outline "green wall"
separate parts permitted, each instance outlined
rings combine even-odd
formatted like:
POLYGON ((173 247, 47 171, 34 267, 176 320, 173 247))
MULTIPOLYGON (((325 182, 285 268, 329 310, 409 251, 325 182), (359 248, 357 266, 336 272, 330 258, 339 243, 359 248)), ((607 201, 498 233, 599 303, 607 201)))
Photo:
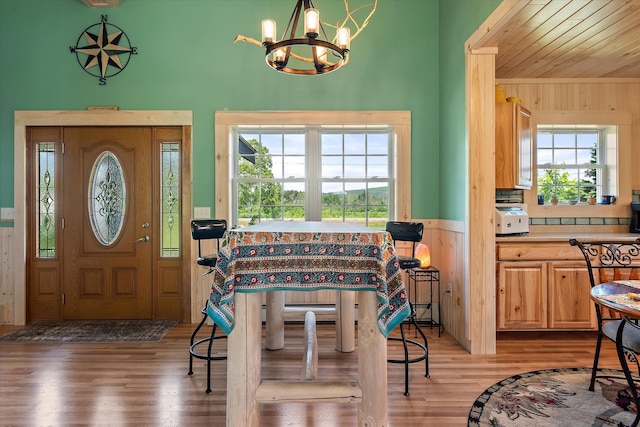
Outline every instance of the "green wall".
POLYGON ((465 66, 464 43, 501 2, 501 0, 441 0, 440 5, 439 59, 440 77, 440 101, 439 108, 441 117, 440 126, 440 183, 439 218, 464 222, 466 207, 467 163, 468 165, 467 153, 465 117, 465 66))
MULTIPOLYGON (((237 34, 260 39, 260 21, 268 16, 277 20, 280 35, 293 9, 294 0, 120 0, 119 8, 91 9, 78 0, 0 0, 0 207, 13 207, 13 114, 15 110, 82 110, 91 105, 115 105, 124 110, 192 110, 194 118, 193 143, 194 206, 214 206, 214 111, 225 110, 410 110, 412 114, 412 196, 414 217, 462 219, 456 206, 464 206, 462 173, 464 169, 464 67, 463 42, 499 2, 486 0, 381 0, 370 24, 352 43, 349 66, 325 76, 305 77, 282 75, 265 66, 262 48, 244 43, 232 43, 237 34), (122 28, 139 51, 122 73, 107 80, 107 85, 99 86, 97 79, 82 71, 70 49, 84 29, 100 21, 102 14, 107 14, 109 22, 122 28)), ((337 22, 343 17, 342 0, 316 1, 323 21, 337 22)), ((351 4, 368 4, 368 0, 351 0, 351 4)))

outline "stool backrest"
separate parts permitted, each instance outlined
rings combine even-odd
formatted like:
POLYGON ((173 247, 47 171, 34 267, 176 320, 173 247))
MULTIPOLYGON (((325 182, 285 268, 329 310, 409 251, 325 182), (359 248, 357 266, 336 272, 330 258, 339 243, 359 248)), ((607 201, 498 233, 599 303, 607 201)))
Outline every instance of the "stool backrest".
POLYGON ((217 239, 217 249, 219 252, 220 245, 220 241, 227 229, 227 221, 224 219, 199 219, 191 221, 191 228, 192 238, 198 241, 198 258, 202 258, 201 247, 201 240, 217 239))
POLYGON ((414 258, 416 244, 422 241, 423 231, 424 227, 423 223, 417 222, 388 221, 386 224, 386 231, 390 233, 395 245, 396 241, 412 242, 412 247, 411 258, 414 258))

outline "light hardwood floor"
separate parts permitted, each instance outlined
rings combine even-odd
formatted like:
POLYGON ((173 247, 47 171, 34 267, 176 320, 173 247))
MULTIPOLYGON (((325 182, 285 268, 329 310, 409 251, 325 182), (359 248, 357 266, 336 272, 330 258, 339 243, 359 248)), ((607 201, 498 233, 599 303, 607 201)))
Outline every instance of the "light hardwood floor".
MULTIPOLYGON (((0 343, 0 425, 37 426, 97 425, 106 426, 134 425, 139 426, 225 426, 226 361, 213 362, 212 394, 205 394, 206 371, 204 361, 197 361, 193 376, 187 376, 189 336, 195 325, 179 324, 160 343, 116 344, 38 344, 0 343)), ((436 330, 427 330, 430 352, 430 378, 424 378, 424 364, 412 364, 410 375, 410 397, 403 396, 403 365, 388 364, 388 401, 390 426, 465 426, 470 406, 482 391, 499 380, 517 373, 546 368, 591 366, 596 334, 586 332, 502 333, 498 335, 496 356, 470 355, 446 334, 438 338, 436 330)), ((299 426, 311 427, 355 426, 356 405, 323 404, 261 405, 261 426, 299 426)), ((263 352, 263 379, 298 378, 301 370, 303 324, 286 324, 285 350, 263 352)), ((357 377, 357 355, 333 351, 335 329, 333 325, 319 323, 318 327, 319 355, 319 379, 357 377)), ((607 341, 603 347, 601 367, 618 368, 614 345, 607 341)), ((400 343, 389 341, 389 355, 400 356, 400 343)), ((0 336, 16 328, 5 326, 0 328, 0 336)))

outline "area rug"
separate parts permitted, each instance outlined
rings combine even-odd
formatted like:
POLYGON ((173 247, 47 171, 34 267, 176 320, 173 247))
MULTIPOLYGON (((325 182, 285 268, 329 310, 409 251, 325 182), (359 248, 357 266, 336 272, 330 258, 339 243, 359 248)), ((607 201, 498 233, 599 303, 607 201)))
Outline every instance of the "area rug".
MULTIPOLYGON (((630 425, 637 413, 626 380, 597 378, 594 392, 588 391, 591 369, 583 368, 568 368, 533 371, 509 377, 491 386, 480 395, 474 403, 469 413, 468 426, 516 427, 523 426, 613 426, 620 427, 630 425)), ((622 376, 622 371, 603 369, 602 374, 622 376)))
POLYGON ((71 320, 67 321, 39 321, 20 329, 0 338, 0 342, 27 342, 50 343, 108 343, 131 342, 158 342, 179 322, 163 320, 71 320))

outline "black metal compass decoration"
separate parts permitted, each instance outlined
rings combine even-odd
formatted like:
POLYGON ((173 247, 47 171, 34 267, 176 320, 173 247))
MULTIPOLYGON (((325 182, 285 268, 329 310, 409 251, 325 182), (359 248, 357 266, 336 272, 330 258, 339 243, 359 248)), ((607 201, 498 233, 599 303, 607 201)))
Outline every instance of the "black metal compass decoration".
POLYGON ((77 40, 76 45, 70 47, 71 53, 75 53, 78 63, 87 73, 99 79, 99 85, 106 85, 107 78, 115 76, 125 69, 132 56, 138 53, 137 48, 131 45, 129 38, 121 28, 107 22, 107 15, 102 15, 101 22, 88 27, 83 31, 77 40))

